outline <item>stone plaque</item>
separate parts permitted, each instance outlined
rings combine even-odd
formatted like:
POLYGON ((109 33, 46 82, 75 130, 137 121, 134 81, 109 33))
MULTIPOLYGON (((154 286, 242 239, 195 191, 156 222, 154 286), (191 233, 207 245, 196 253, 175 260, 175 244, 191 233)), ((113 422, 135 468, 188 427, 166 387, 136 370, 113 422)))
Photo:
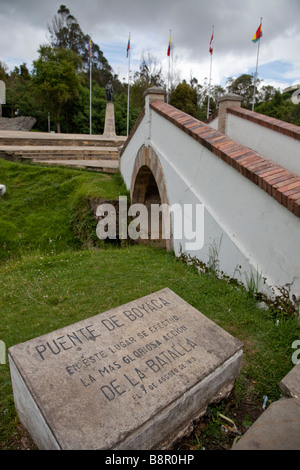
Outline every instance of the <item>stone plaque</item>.
POLYGON ((167 288, 150 295, 21 344, 16 345, 8 349, 15 403, 21 421, 29 431, 39 448, 44 449, 150 449, 159 448, 197 416, 204 413, 207 405, 223 398, 232 388, 239 371, 242 354, 242 343, 233 337, 186 302, 172 291, 167 288))

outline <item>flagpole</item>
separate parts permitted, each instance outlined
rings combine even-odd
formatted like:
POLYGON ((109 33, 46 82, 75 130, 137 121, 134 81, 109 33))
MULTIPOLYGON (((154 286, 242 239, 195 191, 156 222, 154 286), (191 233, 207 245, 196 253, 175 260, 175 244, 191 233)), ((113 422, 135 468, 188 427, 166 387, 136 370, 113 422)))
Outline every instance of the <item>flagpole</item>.
POLYGON ((130 34, 132 33, 129 33, 128 52, 128 90, 127 107, 127 138, 129 134, 129 106, 130 88, 130 34))
POLYGON ((168 72, 168 83, 167 100, 167 105, 169 102, 170 84, 170 66, 171 50, 171 30, 170 28, 170 33, 169 46, 170 50, 169 51, 169 55, 168 72))
MULTIPOLYGON (((253 98, 252 107, 252 111, 254 111, 255 97, 256 91, 256 87, 258 72, 258 66, 259 56, 260 44, 261 36, 258 41, 257 57, 256 68, 254 83, 254 89, 253 98)), ((262 18, 261 16, 260 23, 261 28, 262 26, 262 18)))
POLYGON ((90 64, 90 136, 92 133, 92 71, 91 62, 92 64, 91 55, 91 36, 90 39, 90 48, 89 52, 90 64))
MULTIPOLYGON (((211 81, 212 64, 213 48, 211 53, 210 68, 209 84, 208 95, 208 100, 207 115, 207 119, 209 118, 210 104, 210 99, 211 81)), ((212 39, 214 35, 214 24, 212 27, 212 37, 211 35, 212 39)))

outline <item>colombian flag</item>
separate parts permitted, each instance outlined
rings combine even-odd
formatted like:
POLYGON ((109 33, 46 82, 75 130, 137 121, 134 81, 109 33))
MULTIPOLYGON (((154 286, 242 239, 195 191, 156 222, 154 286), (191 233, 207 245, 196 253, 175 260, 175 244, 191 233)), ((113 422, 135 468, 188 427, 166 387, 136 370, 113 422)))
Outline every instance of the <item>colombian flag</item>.
POLYGON ((170 34, 169 44, 168 45, 167 56, 170 56, 171 46, 171 36, 170 34))
POLYGON ((252 42, 256 43, 263 35, 262 32, 262 25, 261 23, 257 30, 255 34, 252 39, 252 42))
POLYGON ((129 36, 127 47, 127 53, 126 57, 128 58, 130 47, 130 38, 129 36))

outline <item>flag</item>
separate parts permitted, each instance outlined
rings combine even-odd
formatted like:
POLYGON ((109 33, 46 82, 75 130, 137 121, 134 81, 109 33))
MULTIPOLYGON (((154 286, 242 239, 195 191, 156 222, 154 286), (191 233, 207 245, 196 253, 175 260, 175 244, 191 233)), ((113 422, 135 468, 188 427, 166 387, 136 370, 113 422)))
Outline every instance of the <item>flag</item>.
POLYGON ((130 38, 129 36, 127 47, 127 53, 126 57, 128 58, 130 47, 130 38))
POLYGON ((211 41, 210 39, 209 53, 212 54, 213 52, 213 38, 214 34, 212 32, 211 41))
POLYGON ((88 50, 89 52, 89 58, 91 58, 91 39, 90 37, 88 50))
POLYGON ((263 36, 262 29, 262 25, 261 23, 257 30, 255 34, 252 39, 252 42, 255 43, 263 36))
POLYGON ((170 56, 171 48, 171 33, 170 35, 169 44, 168 45, 167 56, 170 56))

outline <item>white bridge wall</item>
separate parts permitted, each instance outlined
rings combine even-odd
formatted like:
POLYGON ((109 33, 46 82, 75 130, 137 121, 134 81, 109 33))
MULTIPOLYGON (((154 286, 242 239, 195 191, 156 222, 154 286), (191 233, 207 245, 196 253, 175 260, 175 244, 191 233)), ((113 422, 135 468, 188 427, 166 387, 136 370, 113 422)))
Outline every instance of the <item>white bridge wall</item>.
MULTIPOLYGON (((204 245, 202 249, 189 252, 192 257, 196 257, 206 263, 213 261, 218 250, 218 268, 227 275, 236 278, 245 283, 248 277, 259 275, 261 281, 259 288, 270 294, 270 287, 276 291, 276 287, 281 287, 287 284, 291 284, 290 294, 300 295, 300 275, 299 271, 300 249, 300 224, 298 218, 265 192, 192 138, 153 110, 146 107, 146 113, 128 144, 121 158, 120 168, 128 190, 131 185, 131 178, 136 156, 142 145, 150 145, 157 154, 164 172, 170 205, 177 203, 183 204, 205 204, 204 231, 204 245)), ((174 251, 177 256, 181 248, 185 251, 186 240, 174 240, 174 251)))
POLYGON ((226 135, 237 141, 243 145, 256 151, 287 169, 299 175, 300 175, 300 140, 295 139, 253 122, 241 118, 228 112, 226 122, 226 135))

